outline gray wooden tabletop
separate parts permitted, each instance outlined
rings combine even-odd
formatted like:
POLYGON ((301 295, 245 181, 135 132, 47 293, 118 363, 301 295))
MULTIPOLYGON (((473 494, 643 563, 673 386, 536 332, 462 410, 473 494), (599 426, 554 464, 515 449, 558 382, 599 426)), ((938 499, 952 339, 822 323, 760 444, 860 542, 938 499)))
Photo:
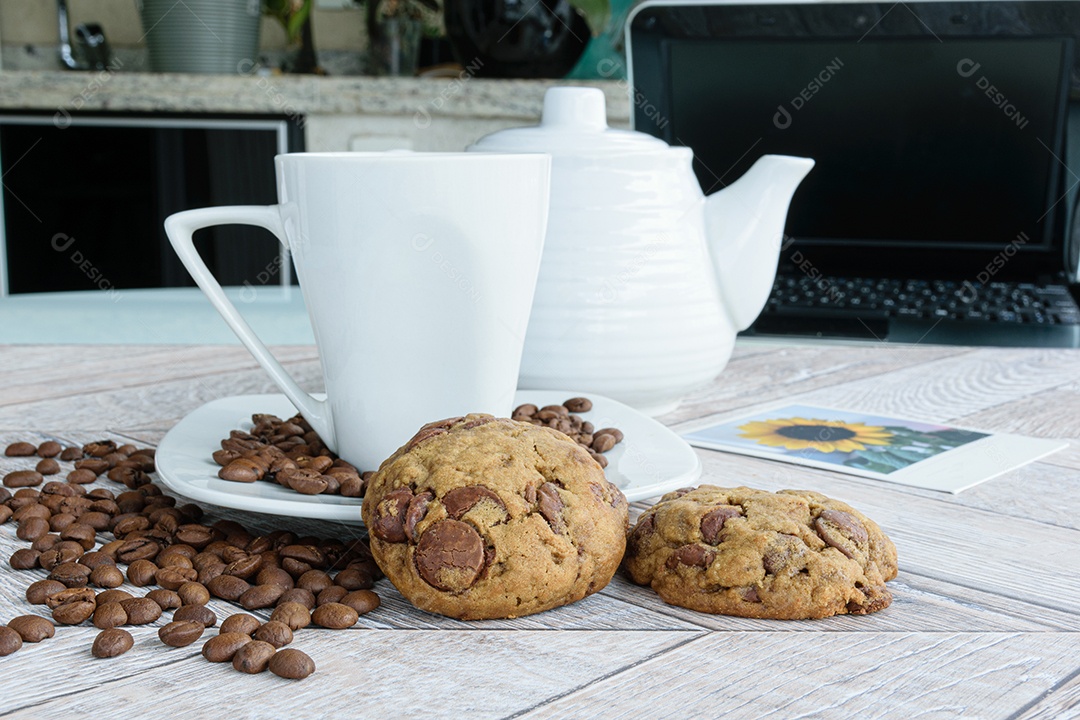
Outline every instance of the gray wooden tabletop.
MULTIPOLYGON (((202 660, 198 647, 169 648, 157 640, 157 624, 132 628, 135 648, 113 661, 92 659, 93 626, 59 627, 55 637, 0 659, 0 717, 68 717, 82 712, 97 717, 351 717, 944 718, 1080 718, 1080 351, 871 345, 800 347, 744 343, 717 381, 661 420, 675 428, 767 402, 807 402, 1071 441, 1067 449, 955 496, 699 449, 706 483, 811 489, 846 501, 876 520, 897 544, 900 570, 891 607, 871 616, 788 622, 713 616, 666 605, 649 589, 635 586, 619 574, 605 590, 576 604, 517 620, 461 622, 417 611, 383 579, 375 588, 383 604, 348 631, 303 630, 293 644, 313 657, 319 670, 301 682, 243 674, 202 660)), ((153 445, 181 418, 208 400, 275 390, 242 348, 182 346, 0 346, 0 443, 54 439, 71 444, 106 438, 153 445)), ((25 587, 45 571, 12 571, 5 559, 24 546, 10 521, 0 528, 0 623, 20 614, 49 612, 24 600, 25 587)), ((232 518, 257 531, 285 526, 320 536, 344 536, 356 530, 331 523, 288 521, 206 506, 210 518, 232 518)), ((306 388, 320 390, 317 355, 311 347, 281 347, 276 353, 306 388)), ((27 466, 25 460, 0 457, 0 472, 27 466)), ((216 599, 210 603, 220 618, 238 610, 216 599)), ((634 503, 632 518, 650 503, 634 503)))

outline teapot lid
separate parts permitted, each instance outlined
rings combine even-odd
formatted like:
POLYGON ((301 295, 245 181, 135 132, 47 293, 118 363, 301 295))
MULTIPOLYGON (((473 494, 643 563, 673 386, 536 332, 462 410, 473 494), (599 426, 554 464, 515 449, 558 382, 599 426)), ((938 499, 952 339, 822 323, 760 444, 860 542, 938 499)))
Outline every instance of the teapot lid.
POLYGON ((604 92, 597 88, 579 87, 552 87, 547 90, 544 97, 542 118, 539 125, 498 131, 482 138, 467 149, 471 151, 500 152, 535 152, 587 154, 635 151, 656 151, 670 148, 664 141, 641 132, 608 128, 604 92))

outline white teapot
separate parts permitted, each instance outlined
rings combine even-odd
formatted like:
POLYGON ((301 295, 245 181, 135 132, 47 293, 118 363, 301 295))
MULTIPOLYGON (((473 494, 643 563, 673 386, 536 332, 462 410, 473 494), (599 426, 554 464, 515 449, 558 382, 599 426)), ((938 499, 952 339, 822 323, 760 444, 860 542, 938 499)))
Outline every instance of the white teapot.
POLYGON ((795 189, 815 163, 812 159, 764 155, 742 178, 706 199, 691 168, 692 149, 671 146, 644 133, 611 129, 606 124, 605 97, 598 88, 557 87, 546 91, 541 125, 495 132, 467 149, 488 152, 548 152, 552 157, 550 209, 546 239, 519 377, 519 388, 579 390, 607 395, 649 414, 659 414, 674 408, 682 396, 711 382, 724 367, 732 351, 736 332, 751 325, 767 301, 776 271, 788 206, 795 189))

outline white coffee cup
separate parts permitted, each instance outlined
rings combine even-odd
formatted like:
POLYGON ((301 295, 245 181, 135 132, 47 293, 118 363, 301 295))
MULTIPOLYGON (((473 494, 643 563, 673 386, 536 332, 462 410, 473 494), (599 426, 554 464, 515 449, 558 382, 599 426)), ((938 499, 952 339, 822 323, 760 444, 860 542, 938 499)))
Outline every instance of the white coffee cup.
POLYGON ((506 416, 511 412, 525 335, 542 252, 548 205, 550 158, 545 154, 385 153, 295 153, 275 158, 279 205, 205 208, 173 214, 164 223, 169 239, 193 278, 252 354, 333 451, 363 470, 373 470, 425 423, 474 411, 506 416), (292 254, 322 363, 327 400, 316 399, 299 387, 231 304, 193 246, 192 235, 198 229, 219 224, 246 224, 267 228, 292 254))

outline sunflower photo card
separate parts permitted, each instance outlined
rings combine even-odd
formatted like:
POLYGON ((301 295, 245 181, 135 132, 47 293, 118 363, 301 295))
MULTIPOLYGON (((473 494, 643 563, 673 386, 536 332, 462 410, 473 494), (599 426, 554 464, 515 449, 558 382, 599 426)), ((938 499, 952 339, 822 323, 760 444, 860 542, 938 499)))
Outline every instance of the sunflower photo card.
POLYGON ((991 434, 944 425, 817 406, 794 404, 759 411, 682 434, 691 445, 781 461, 896 483, 955 493, 1067 447, 1065 442, 1003 434, 991 434))

